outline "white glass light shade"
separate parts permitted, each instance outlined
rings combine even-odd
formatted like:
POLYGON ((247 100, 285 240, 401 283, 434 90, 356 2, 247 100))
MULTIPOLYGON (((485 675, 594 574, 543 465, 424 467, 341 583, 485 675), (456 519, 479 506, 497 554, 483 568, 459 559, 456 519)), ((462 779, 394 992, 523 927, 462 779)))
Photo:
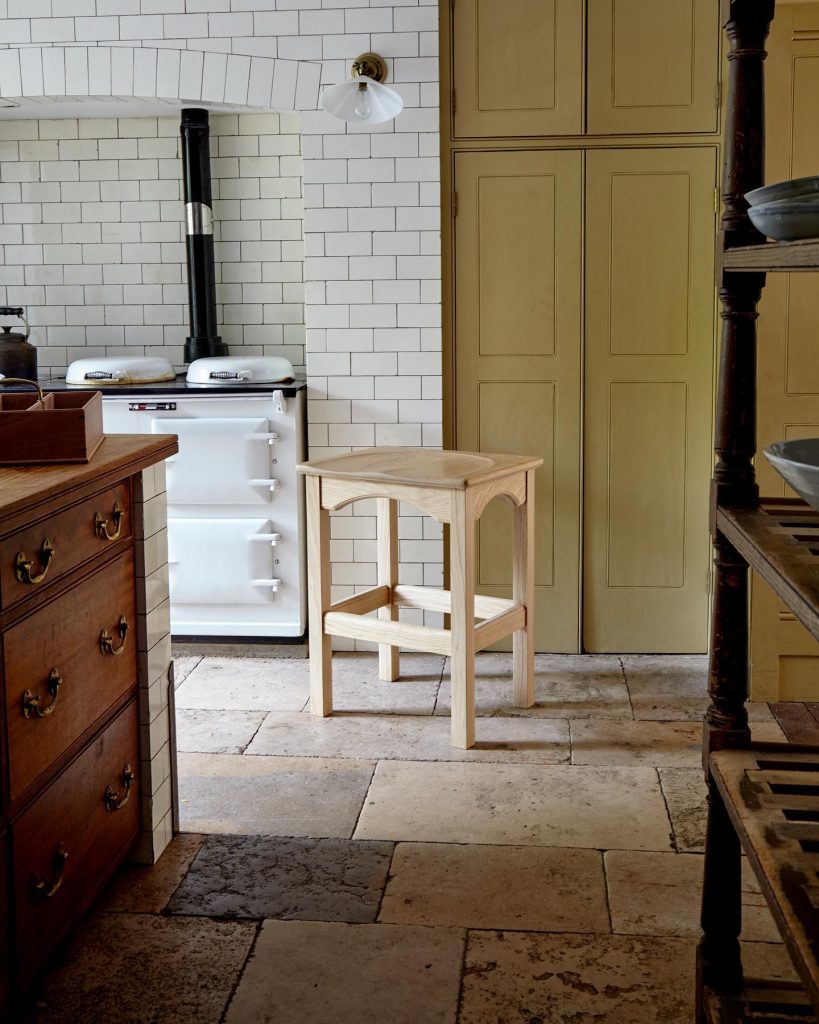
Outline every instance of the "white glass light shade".
POLYGON ((386 122, 396 117, 403 108, 403 102, 398 93, 366 76, 361 75, 353 79, 341 83, 326 90, 321 97, 321 107, 335 117, 348 122, 364 124, 374 124, 386 122))

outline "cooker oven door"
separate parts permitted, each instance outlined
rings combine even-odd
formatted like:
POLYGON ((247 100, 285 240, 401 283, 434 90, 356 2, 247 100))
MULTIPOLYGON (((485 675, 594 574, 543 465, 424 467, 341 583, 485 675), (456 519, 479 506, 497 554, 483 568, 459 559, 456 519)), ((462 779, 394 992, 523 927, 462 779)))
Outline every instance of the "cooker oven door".
POLYGON ((275 437, 266 418, 190 417, 156 417, 151 420, 151 432, 155 434, 168 433, 179 435, 179 453, 166 461, 168 503, 182 505, 256 505, 270 502, 279 483, 272 473, 271 442, 275 437))

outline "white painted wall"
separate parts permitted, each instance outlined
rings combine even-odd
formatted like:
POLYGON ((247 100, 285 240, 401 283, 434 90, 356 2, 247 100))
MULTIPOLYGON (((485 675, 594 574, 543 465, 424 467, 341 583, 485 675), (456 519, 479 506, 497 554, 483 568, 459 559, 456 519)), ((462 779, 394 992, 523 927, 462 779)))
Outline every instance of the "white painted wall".
MULTIPOLYGON (((391 84, 404 98, 405 110, 396 121, 368 130, 341 123, 320 112, 303 113, 306 364, 308 373, 310 445, 313 457, 368 444, 440 445, 441 437, 441 376, 438 129, 437 0, 0 0, 0 47, 59 44, 166 47, 317 62, 325 86, 348 76, 350 62, 361 52, 374 49, 388 60, 391 84)), ((359 505, 334 519, 335 584, 338 595, 375 581, 373 510, 359 505)), ((438 584, 441 576, 440 529, 411 513, 401 515, 401 563, 404 582, 438 584)), ((178 290, 164 324, 162 347, 179 343, 178 290)), ((18 230, 3 218, 0 233, 10 229, 20 266, 37 267, 36 248, 25 254, 26 242, 17 241, 18 230)), ((144 288, 146 268, 165 263, 141 260, 144 288)), ((7 302, 22 302, 6 283, 7 302)), ((262 307, 279 301, 271 286, 269 304, 261 294, 262 307)), ((12 271, 3 246, 3 273, 12 271)), ((245 344, 253 332, 243 323, 245 344)), ((126 303, 122 305, 153 306, 156 302, 126 303)), ((7 185, 0 164, 0 190, 7 185)), ((241 286, 275 282, 240 282, 241 286)), ((70 304, 54 302, 57 310, 70 304)))

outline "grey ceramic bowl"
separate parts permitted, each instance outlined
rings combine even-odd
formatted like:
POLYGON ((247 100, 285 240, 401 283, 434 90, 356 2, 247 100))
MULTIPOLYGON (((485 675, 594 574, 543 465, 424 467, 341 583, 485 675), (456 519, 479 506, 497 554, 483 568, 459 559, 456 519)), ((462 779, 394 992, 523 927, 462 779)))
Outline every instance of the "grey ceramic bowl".
POLYGON ((768 185, 754 190, 744 195, 747 202, 753 207, 788 198, 803 197, 819 193, 819 176, 802 177, 768 185))
POLYGON ((819 438, 806 439, 776 442, 767 446, 764 450, 764 454, 776 470, 797 493, 802 498, 819 512, 819 438))
POLYGON ((790 241, 800 239, 819 238, 819 195, 811 199, 785 199, 749 208, 748 215, 755 227, 763 234, 778 241, 790 241))

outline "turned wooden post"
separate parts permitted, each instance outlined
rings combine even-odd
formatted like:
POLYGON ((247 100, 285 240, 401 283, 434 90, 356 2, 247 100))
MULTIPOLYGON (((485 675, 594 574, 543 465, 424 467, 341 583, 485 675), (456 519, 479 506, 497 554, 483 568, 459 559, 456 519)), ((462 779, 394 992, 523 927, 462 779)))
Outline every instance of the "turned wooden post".
MULTIPOLYGON (((716 528, 717 506, 754 506, 759 498, 753 464, 756 447, 756 333, 757 307, 766 278, 762 273, 726 273, 718 266, 722 324, 715 440, 716 460, 711 491, 711 528, 715 552, 714 594, 708 688, 710 700, 704 723, 703 759, 709 795, 701 921, 703 932, 697 956, 697 1022, 704 1024, 703 986, 724 994, 737 994, 743 985, 739 939, 741 928, 741 859, 738 839, 710 774, 709 753, 719 749, 745 746, 750 740, 745 703, 748 697, 748 565, 716 528)), ((722 8, 729 45, 729 73, 722 190, 724 206, 719 250, 765 242, 748 219, 745 193, 764 184, 764 45, 774 12, 774 0, 723 0, 722 8)))

